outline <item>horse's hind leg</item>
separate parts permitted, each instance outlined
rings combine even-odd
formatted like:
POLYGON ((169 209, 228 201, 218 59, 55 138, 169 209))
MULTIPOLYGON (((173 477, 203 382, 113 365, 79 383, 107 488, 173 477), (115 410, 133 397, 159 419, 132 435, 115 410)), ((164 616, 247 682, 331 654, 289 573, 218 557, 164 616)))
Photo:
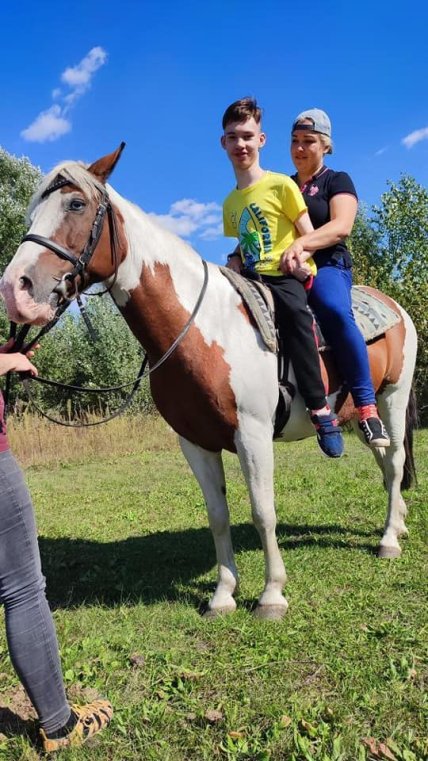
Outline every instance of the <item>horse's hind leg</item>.
POLYGON ((273 460, 272 430, 269 425, 263 425, 256 420, 250 418, 241 425, 235 438, 239 458, 249 491, 252 509, 252 517, 261 539, 265 558, 265 584, 264 589, 259 599, 256 614, 263 618, 280 618, 285 614, 288 604, 282 592, 286 579, 285 569, 279 549, 276 536, 276 518, 274 505, 273 474, 274 465, 273 460))
MULTIPOLYGON (((390 447, 373 450, 376 461, 382 473, 385 487, 388 495, 388 506, 383 535, 379 545, 378 556, 382 558, 398 558, 401 554, 401 549, 398 538, 408 533, 404 520, 407 513, 407 509, 401 494, 401 488, 405 459, 404 436, 405 438, 407 397, 403 390, 390 385, 378 398, 378 405, 381 416, 390 436, 391 442, 390 447)), ((360 438, 364 440, 359 429, 355 426, 360 438)))
MULTIPOLYGON (((399 513, 400 519, 398 529, 398 537, 406 537, 408 534, 408 530, 405 524, 405 520, 408 510, 400 490, 399 499, 399 513)), ((372 449, 376 461, 382 473, 385 488, 388 492, 387 482, 387 475, 385 471, 385 466, 384 461, 386 450, 382 449, 372 449)))
MULTIPOLYGON (((397 536, 407 536, 409 532, 405 523, 407 512, 407 506, 401 493, 401 489, 399 489, 398 505, 399 515, 399 524, 397 527, 397 536)), ((388 469, 384 461, 385 455, 390 453, 383 449, 373 449, 374 457, 383 475, 383 481, 386 491, 388 491, 388 469)), ((388 509, 388 516, 391 511, 388 509)), ((386 526, 388 523, 388 517, 387 519, 386 526)), ((388 500, 389 498, 389 492, 388 494, 388 500)))
POLYGON ((409 395, 402 390, 392 386, 386 389, 378 398, 378 404, 380 413, 389 433, 391 441, 391 446, 377 455, 381 458, 385 486, 388 494, 388 508, 383 535, 379 547, 379 557, 386 558, 395 558, 401 556, 401 548, 398 540, 399 536, 407 535, 407 530, 404 520, 407 513, 407 509, 401 493, 401 486, 406 456, 404 442, 406 431, 406 411, 409 395))
POLYGON ((225 479, 221 453, 210 452, 180 437, 181 448, 199 484, 205 498, 210 526, 212 532, 215 545, 218 567, 218 574, 216 590, 209 604, 207 613, 212 615, 236 610, 236 603, 233 596, 237 589, 238 583, 238 575, 235 563, 230 531, 229 512, 226 497, 225 479))

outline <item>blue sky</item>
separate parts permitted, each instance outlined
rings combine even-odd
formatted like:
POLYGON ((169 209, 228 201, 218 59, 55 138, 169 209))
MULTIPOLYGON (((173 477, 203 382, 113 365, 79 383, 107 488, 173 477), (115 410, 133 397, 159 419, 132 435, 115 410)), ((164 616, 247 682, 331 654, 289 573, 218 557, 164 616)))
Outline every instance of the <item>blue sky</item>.
POLYGON ((230 102, 246 95, 255 96, 264 110, 264 128, 268 137, 261 164, 266 168, 290 173, 289 136, 291 121, 302 110, 318 106, 328 112, 332 121, 335 152, 328 165, 351 173, 361 199, 370 205, 378 202, 389 180, 397 181, 402 173, 410 173, 421 184, 428 186, 428 61, 427 52, 428 4, 422 0, 406 6, 386 0, 354 3, 324 0, 197 2, 192 0, 147 2, 110 2, 47 0, 41 3, 23 1, 2 7, 0 61, 0 146, 18 156, 25 155, 45 172, 64 159, 94 160, 126 141, 127 147, 111 181, 117 190, 184 236, 206 258, 220 263, 233 244, 221 234, 221 203, 233 185, 232 169, 219 144, 222 113, 230 102))

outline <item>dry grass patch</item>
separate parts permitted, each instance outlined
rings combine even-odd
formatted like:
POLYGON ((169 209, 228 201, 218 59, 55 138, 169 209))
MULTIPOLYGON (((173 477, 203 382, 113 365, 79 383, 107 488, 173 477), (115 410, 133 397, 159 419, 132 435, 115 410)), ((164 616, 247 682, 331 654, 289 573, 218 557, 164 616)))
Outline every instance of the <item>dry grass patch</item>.
MULTIPOLYGON (((98 425, 85 428, 71 428, 53 424, 41 416, 25 412, 21 417, 10 417, 8 421, 8 432, 12 450, 23 467, 51 465, 60 462, 76 462, 114 456, 121 456, 149 451, 153 452, 175 448, 177 444, 177 437, 170 427, 157 415, 130 414, 116 418, 102 426, 98 425)), ((88 422, 97 422, 98 418, 94 415, 88 418, 88 422)))

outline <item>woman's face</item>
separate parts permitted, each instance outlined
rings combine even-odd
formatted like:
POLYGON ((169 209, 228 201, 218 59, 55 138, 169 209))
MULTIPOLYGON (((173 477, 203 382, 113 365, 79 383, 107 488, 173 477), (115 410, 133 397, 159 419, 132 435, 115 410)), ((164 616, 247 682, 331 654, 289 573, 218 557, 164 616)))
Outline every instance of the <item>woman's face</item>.
MULTIPOLYGON (((298 172, 305 174, 314 174, 322 165, 327 148, 322 144, 320 134, 305 130, 296 130, 292 132, 290 153, 292 160, 298 172)), ((310 121, 301 123, 312 123, 310 121)))

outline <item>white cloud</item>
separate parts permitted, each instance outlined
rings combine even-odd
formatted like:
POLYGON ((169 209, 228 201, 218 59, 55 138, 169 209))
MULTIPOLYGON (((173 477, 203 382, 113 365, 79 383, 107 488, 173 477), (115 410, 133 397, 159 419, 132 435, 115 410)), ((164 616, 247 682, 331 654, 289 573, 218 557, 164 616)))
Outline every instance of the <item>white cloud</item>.
POLYGON ((74 67, 69 67, 61 74, 61 80, 71 87, 83 92, 90 86, 91 79, 93 75, 107 60, 107 55, 105 50, 98 46, 91 49, 87 55, 74 67))
POLYGON ((168 214, 159 215, 151 212, 150 216, 159 224, 170 231, 182 237, 188 238, 194 235, 199 238, 207 240, 213 240, 223 234, 222 221, 222 208, 215 202, 202 203, 192 199, 183 199, 173 203, 170 208, 168 214))
POLYGON ((79 98, 89 89, 93 75, 107 61, 107 52, 102 48, 98 46, 91 49, 87 55, 75 66, 66 68, 60 79, 70 88, 70 92, 64 95, 60 88, 55 88, 52 92, 52 99, 60 102, 41 112, 27 128, 21 131, 21 136, 28 141, 39 142, 54 141, 71 130, 72 126, 70 121, 67 117, 69 112, 79 98))
POLYGON ((197 228, 197 224, 189 218, 185 216, 177 217, 168 214, 160 215, 153 213, 149 213, 149 215, 156 223, 173 233, 181 237, 189 237, 197 228))
POLYGON ((199 237, 205 240, 214 240, 219 237, 223 236, 223 223, 221 222, 214 226, 209 227, 202 231, 199 237))
POLYGON ((61 107, 58 105, 54 105, 49 109, 39 114, 29 127, 28 127, 21 132, 21 136, 26 140, 32 142, 38 142, 42 143, 48 141, 54 141, 71 130, 71 123, 62 116, 61 107))
POLYGON ((388 150, 388 146, 386 146, 382 148, 375 152, 374 156, 379 156, 383 154, 388 150))
POLYGON ((411 148, 420 141, 428 139, 428 126, 414 131, 409 134, 400 141, 409 149, 411 148))

